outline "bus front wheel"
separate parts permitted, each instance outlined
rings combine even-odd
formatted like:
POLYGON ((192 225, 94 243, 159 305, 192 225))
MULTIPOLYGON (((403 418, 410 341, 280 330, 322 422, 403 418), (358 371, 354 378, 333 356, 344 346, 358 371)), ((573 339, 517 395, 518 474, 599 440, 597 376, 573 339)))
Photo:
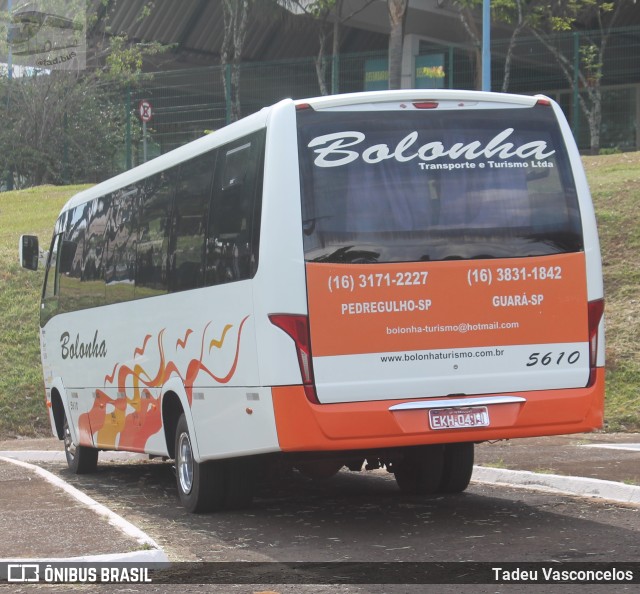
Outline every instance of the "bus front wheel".
POLYGON ((199 463, 194 458, 192 442, 185 415, 181 414, 177 426, 175 444, 175 466, 178 492, 181 503, 187 510, 193 513, 200 513, 219 510, 223 508, 225 497, 225 486, 227 482, 226 471, 226 466, 223 461, 211 461, 199 463))
POLYGON ((66 415, 65 414, 63 429, 63 436, 65 453, 68 466, 72 473, 77 474, 88 474, 96 471, 99 451, 95 448, 74 444, 66 415))

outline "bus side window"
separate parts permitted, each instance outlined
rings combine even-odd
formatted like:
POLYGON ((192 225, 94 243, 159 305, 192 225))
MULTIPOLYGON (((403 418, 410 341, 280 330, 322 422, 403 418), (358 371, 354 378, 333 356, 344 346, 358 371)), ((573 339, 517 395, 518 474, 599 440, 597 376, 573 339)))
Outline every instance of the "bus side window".
POLYGON ((47 263, 40 315, 40 325, 44 326, 48 320, 56 314, 58 310, 59 278, 59 257, 60 245, 62 234, 57 234, 53 238, 49 255, 49 259, 47 263))
POLYGON ((140 298, 164 294, 168 292, 168 276, 169 266, 168 262, 172 203, 175 190, 177 167, 152 176, 139 182, 140 206, 138 224, 138 238, 136 248, 135 298, 140 298))
POLYGON ((135 261, 137 195, 137 188, 133 185, 120 190, 113 195, 105 232, 104 276, 105 282, 106 303, 116 303, 134 299, 135 261))
POLYGON ((86 307, 92 307, 104 304, 105 298, 104 267, 104 260, 105 232, 110 206, 112 201, 111 196, 107 195, 99 198, 91 204, 90 218, 85 240, 84 258, 82 276, 83 287, 82 292, 82 305, 86 307))
POLYGON ((82 269, 84 257, 84 245, 86 229, 90 204, 86 203, 78 206, 72 211, 63 240, 60 261, 65 264, 61 269, 59 294, 61 311, 74 311, 81 308, 82 286, 82 269))
POLYGON ((207 254, 206 285, 212 285, 248 279, 254 275, 257 265, 263 168, 264 130, 221 148, 216 167, 207 241, 207 254))
POLYGON ((169 262, 170 266, 169 283, 170 292, 174 292, 202 287, 204 279, 204 261, 205 235, 216 155, 215 150, 195 159, 186 162, 181 165, 172 218, 172 235, 169 262))

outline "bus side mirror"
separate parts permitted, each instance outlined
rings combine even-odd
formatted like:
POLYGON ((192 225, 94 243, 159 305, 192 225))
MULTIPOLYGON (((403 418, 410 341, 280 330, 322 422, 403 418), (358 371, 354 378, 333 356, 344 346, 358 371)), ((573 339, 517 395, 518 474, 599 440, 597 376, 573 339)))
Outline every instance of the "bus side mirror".
POLYGON ((38 269, 39 251, 39 244, 37 236, 25 235, 20 236, 19 249, 19 254, 21 265, 23 268, 34 271, 38 269))

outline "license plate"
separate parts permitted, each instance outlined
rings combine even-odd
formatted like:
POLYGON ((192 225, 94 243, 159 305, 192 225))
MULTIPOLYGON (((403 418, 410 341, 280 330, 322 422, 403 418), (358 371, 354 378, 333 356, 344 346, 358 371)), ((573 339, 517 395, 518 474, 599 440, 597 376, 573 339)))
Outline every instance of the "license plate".
POLYGON ((434 409, 429 411, 429 420, 431 429, 435 430, 464 428, 483 427, 490 425, 490 421, 487 407, 482 406, 480 407, 450 408, 442 409, 434 409))

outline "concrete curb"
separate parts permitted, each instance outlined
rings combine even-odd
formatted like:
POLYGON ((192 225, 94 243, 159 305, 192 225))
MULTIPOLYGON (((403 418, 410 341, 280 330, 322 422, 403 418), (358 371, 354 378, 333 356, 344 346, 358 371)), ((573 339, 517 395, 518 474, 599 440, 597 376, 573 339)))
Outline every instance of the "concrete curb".
POLYGON ((134 551, 127 553, 122 553, 60 558, 0 558, 0 563, 22 564, 45 563, 109 563, 161 564, 169 566, 170 564, 166 555, 161 549, 153 549, 155 550, 134 551))
MULTIPOLYGON (((154 540, 141 530, 105 506, 99 503, 50 472, 30 463, 4 456, 0 456, 0 461, 10 463, 24 468, 38 475, 55 487, 63 490, 78 501, 92 510, 99 515, 105 517, 109 523, 128 536, 133 538, 142 546, 148 547, 150 549, 116 554, 88 556, 60 559, 47 559, 41 561, 50 561, 131 562, 168 562, 168 558, 160 546, 154 540)), ((36 561, 29 558, 30 562, 36 561)))
MULTIPOLYGON (((34 450, 15 450, 10 451, 0 451, 0 457, 4 457, 27 462, 64 462, 66 465, 66 455, 64 451, 34 450)), ((142 454, 127 452, 105 451, 100 451, 100 461, 118 461, 123 462, 141 460, 148 460, 150 456, 142 454)))
POLYGON ((628 451, 635 452, 640 452, 640 443, 627 443, 609 444, 596 443, 592 444, 582 444, 577 447, 586 448, 594 448, 607 449, 628 451))
POLYGON ((640 505, 640 487, 617 482, 598 479, 537 473, 528 471, 520 471, 479 466, 474 466, 472 478, 473 482, 493 484, 567 494, 584 497, 604 499, 634 505, 640 505))

